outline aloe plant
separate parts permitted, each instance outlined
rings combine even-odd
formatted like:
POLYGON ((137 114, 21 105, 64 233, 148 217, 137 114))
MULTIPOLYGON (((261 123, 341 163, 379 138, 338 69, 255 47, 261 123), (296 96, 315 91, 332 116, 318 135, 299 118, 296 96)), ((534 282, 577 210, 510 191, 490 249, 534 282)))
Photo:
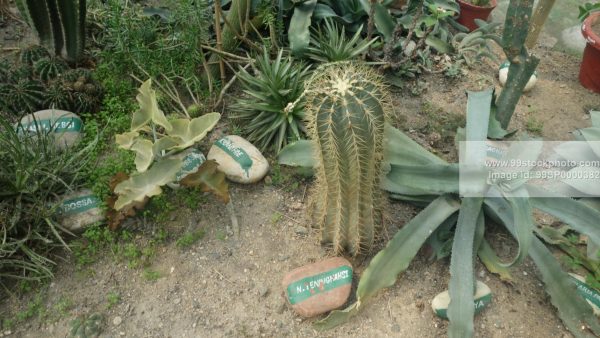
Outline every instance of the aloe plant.
MULTIPOLYGON (((596 224, 600 212, 578 201, 559 195, 554 198, 532 198, 518 197, 515 190, 508 190, 499 185, 490 185, 486 182, 481 182, 488 191, 487 197, 459 197, 459 177, 457 165, 447 163, 424 149, 398 130, 389 127, 386 131, 386 159, 391 168, 381 185, 393 198, 428 205, 425 209, 399 231, 383 250, 375 256, 361 277, 356 293, 357 301, 344 310, 332 312, 329 317, 317 324, 318 328, 326 329, 342 323, 358 312, 370 298, 380 290, 393 285, 401 272, 405 270, 420 248, 440 227, 456 222, 451 254, 449 294, 451 299, 448 311, 450 337, 470 337, 474 334, 473 319, 474 313, 473 300, 474 280, 473 257, 477 254, 490 271, 508 273, 506 269, 523 261, 529 255, 538 267, 548 293, 566 327, 577 337, 591 336, 591 332, 600 335, 600 324, 585 300, 577 294, 575 284, 542 242, 534 236, 534 226, 532 210, 536 208, 570 224, 576 231, 587 234, 594 242, 600 239, 600 231, 596 224), (519 250, 512 262, 505 264, 500 261, 482 235, 490 219, 504 226, 518 242, 519 250)), ((467 111, 466 141, 485 141, 493 91, 470 93, 467 111)), ((521 185, 515 189, 525 189, 521 185)))
POLYGON ((188 119, 184 118, 168 120, 159 108, 155 92, 151 87, 151 80, 148 80, 141 85, 137 99, 141 108, 133 113, 130 131, 116 135, 116 143, 120 148, 132 151, 136 154, 135 161, 136 171, 127 179, 116 185, 114 191, 118 196, 113 208, 118 211, 143 201, 147 198, 158 195, 162 192, 162 186, 175 181, 177 174, 183 166, 183 158, 175 155, 202 140, 216 124, 220 118, 220 113, 210 113, 194 119, 188 119))
POLYGON ((378 229, 378 217, 381 205, 379 185, 385 115, 386 93, 380 76, 362 65, 350 63, 335 63, 322 66, 317 69, 306 87, 306 115, 308 134, 315 144, 316 175, 317 179, 314 194, 314 219, 321 229, 322 243, 333 245, 335 252, 346 251, 355 256, 365 249, 370 249, 378 229))
POLYGON ((233 107, 234 111, 232 118, 238 121, 249 141, 254 142, 262 150, 272 147, 278 152, 289 142, 303 137, 302 120, 304 116, 304 102, 300 99, 304 89, 304 81, 308 79, 309 73, 309 67, 295 63, 291 57, 284 57, 283 50, 280 50, 275 59, 271 60, 268 52, 265 48, 262 54, 257 57, 253 67, 254 75, 242 68, 237 74, 247 96, 238 98, 233 107))
POLYGON ((311 36, 307 56, 316 61, 321 62, 327 62, 348 61, 356 58, 366 52, 367 50, 378 38, 368 40, 361 38, 362 26, 358 29, 350 39, 347 39, 345 27, 341 26, 341 31, 337 24, 331 20, 325 19, 324 29, 320 28, 314 30, 311 36))
POLYGON ((71 62, 77 62, 82 56, 85 43, 85 32, 86 0, 17 0, 16 4, 23 17, 37 34, 42 45, 46 46, 48 50, 52 51, 56 54, 71 62))

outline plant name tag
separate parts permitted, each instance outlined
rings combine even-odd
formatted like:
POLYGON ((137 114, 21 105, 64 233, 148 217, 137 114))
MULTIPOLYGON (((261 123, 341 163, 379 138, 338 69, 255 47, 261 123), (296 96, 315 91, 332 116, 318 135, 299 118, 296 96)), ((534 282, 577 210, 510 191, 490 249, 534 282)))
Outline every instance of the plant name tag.
POLYGON ((571 277, 576 285, 578 293, 591 305, 595 313, 600 313, 600 292, 593 288, 589 285, 584 282, 584 278, 580 276, 574 274, 570 274, 571 277))
MULTIPOLYGON (((485 284, 483 282, 477 281, 477 288, 476 292, 474 296, 474 310, 475 314, 477 314, 490 304, 492 300, 492 293, 490 288, 485 284)), ((432 301, 432 308, 435 314, 441 318, 448 319, 447 313, 450 302, 450 297, 448 291, 444 291, 436 296, 432 301)))
POLYGON ((352 283, 352 268, 349 266, 341 266, 331 270, 315 275, 301 279, 290 284, 287 288, 287 295, 289 302, 293 305, 301 302, 311 297, 337 288, 352 283))
POLYGON ((245 150, 237 146, 230 140, 226 137, 224 137, 216 141, 215 145, 226 153, 231 157, 239 164, 246 174, 246 177, 249 177, 249 171, 253 164, 252 160, 245 150))
POLYGON ((61 205, 58 210, 58 214, 63 215, 70 215, 82 213, 89 210, 93 208, 98 208, 100 204, 100 200, 96 196, 92 195, 85 195, 87 196, 82 196, 63 201, 61 205))
POLYGON ((199 150, 194 149, 194 150, 185 156, 183 160, 183 164, 181 169, 176 175, 176 182, 178 182, 186 176, 191 173, 196 172, 202 163, 204 163, 206 159, 204 155, 199 150))
POLYGON ((76 117, 70 116, 68 117, 60 117, 54 121, 47 119, 40 120, 34 121, 17 126, 17 129, 31 132, 35 132, 39 130, 46 131, 51 131, 56 133, 69 132, 82 132, 82 120, 76 117))

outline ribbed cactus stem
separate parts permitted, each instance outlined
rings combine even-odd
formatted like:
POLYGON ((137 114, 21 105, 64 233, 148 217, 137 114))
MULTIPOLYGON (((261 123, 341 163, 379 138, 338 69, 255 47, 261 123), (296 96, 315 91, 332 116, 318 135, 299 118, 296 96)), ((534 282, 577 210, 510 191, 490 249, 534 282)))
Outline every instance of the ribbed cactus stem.
POLYGON ((310 138, 317 144, 315 155, 318 163, 314 196, 314 217, 322 232, 322 243, 332 244, 336 253, 344 251, 354 255, 371 247, 380 224, 381 198, 379 190, 380 166, 383 156, 382 147, 384 126, 386 118, 385 107, 386 97, 380 76, 364 66, 350 63, 334 63, 320 67, 306 86, 307 118, 307 125, 310 138))
POLYGON ((16 0, 17 6, 23 17, 35 31, 40 40, 40 43, 56 54, 71 62, 76 62, 82 55, 85 42, 85 32, 86 0, 16 0))

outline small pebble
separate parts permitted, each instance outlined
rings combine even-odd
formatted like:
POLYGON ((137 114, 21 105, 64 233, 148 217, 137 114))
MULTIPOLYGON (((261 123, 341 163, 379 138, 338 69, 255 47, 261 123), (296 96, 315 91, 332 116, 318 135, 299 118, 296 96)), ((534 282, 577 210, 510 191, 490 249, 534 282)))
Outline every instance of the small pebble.
POLYGON ((299 225, 295 227, 295 233, 298 235, 304 236, 304 235, 308 234, 308 230, 304 227, 299 225))
POLYGON ((269 288, 265 286, 264 286, 260 288, 259 289, 259 296, 261 297, 265 297, 269 292, 269 288))
POLYGON ((120 325, 122 322, 122 318, 120 316, 116 316, 113 320, 113 324, 116 326, 120 325))

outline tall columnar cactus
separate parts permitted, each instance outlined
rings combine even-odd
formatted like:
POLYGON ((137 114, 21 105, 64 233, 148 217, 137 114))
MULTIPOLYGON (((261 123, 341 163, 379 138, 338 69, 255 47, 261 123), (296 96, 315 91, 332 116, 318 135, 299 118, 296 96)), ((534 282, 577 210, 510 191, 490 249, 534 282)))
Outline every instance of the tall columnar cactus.
POLYGON ((520 98, 528 81, 533 74, 540 60, 528 51, 525 43, 528 35, 534 0, 511 0, 508 7, 504 27, 502 42, 503 48, 506 55, 511 64, 509 68, 508 77, 503 90, 500 96, 496 102, 497 108, 496 118, 500 123, 503 128, 507 128, 520 98))
POLYGON ((386 96, 380 75, 362 65, 344 62, 327 64, 319 68, 306 86, 306 114, 308 134, 316 145, 315 149, 317 181, 315 186, 313 215, 322 232, 322 243, 332 244, 336 253, 343 251, 356 255, 362 251, 371 247, 380 224, 382 200, 379 187, 380 175, 380 165, 383 158, 382 144, 386 117, 386 96))
POLYGON ((71 62, 75 62, 82 57, 85 40, 85 32, 86 0, 16 0, 17 6, 22 15, 37 34, 41 43, 56 54, 71 62))

